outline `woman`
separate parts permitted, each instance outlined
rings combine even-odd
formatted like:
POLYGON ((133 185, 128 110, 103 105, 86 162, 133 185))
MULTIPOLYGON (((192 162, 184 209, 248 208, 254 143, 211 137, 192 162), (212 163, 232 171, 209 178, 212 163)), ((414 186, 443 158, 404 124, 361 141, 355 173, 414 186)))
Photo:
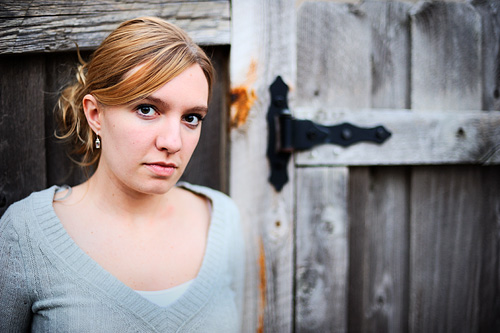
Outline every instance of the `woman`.
POLYGON ((55 186, 32 195, 12 205, 0 220, 0 332, 22 331, 47 332, 234 332, 240 329, 244 256, 237 209, 232 201, 221 193, 200 186, 177 184, 197 144, 213 81, 213 67, 205 54, 182 30, 158 18, 140 18, 125 22, 107 37, 93 55, 89 63, 79 67, 77 82, 64 90, 56 109, 61 119, 61 137, 71 141, 82 158, 81 165, 97 166, 94 173, 86 182, 72 188, 55 186))

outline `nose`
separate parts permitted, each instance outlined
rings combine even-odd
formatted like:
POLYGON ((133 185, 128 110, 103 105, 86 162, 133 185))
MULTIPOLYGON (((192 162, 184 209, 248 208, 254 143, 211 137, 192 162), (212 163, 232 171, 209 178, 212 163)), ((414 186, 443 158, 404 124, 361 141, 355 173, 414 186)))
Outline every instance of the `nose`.
POLYGON ((156 145, 157 149, 167 151, 167 153, 172 154, 178 152, 182 148, 181 129, 181 123, 170 120, 165 120, 163 124, 159 127, 157 136, 156 137, 156 145))

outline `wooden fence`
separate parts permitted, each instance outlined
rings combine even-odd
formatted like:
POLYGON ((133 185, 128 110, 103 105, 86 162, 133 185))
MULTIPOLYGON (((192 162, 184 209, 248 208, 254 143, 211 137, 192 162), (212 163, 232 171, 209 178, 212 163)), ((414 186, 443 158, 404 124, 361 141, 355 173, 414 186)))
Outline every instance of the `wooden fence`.
POLYGON ((498 1, 350 1, 236 0, 232 2, 231 83, 256 99, 249 110, 234 108, 233 113, 243 120, 231 131, 231 160, 230 189, 242 212, 251 249, 249 267, 247 326, 273 332, 500 332, 500 192, 499 145, 500 139, 499 88, 500 10, 498 1), (385 125, 393 134, 383 145, 361 144, 345 148, 325 144, 294 154, 288 166, 289 181, 279 193, 268 183, 269 165, 265 157, 267 139, 260 134, 267 130, 266 113, 271 102, 269 88, 279 74, 290 88, 288 105, 294 117, 329 125, 347 121, 363 126, 385 125))

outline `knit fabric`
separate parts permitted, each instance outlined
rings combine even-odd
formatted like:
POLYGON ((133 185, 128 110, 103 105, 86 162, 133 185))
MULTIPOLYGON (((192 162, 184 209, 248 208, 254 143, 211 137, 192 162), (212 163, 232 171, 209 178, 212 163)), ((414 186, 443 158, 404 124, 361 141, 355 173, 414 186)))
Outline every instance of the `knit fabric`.
POLYGON ((204 187, 185 184, 181 185, 189 190, 206 196, 211 200, 213 209, 203 262, 198 274, 186 292, 175 302, 166 308, 162 308, 145 299, 105 270, 78 247, 66 232, 54 211, 52 203, 57 186, 33 194, 11 206, 0 221, 0 332, 121 332, 240 332, 244 271, 244 249, 238 211, 231 199, 219 192, 204 187))

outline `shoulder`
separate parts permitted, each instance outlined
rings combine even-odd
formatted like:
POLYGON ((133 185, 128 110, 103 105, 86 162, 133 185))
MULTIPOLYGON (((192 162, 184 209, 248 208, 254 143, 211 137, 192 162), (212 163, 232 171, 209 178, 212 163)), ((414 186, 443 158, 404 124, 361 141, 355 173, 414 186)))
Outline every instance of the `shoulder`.
POLYGON ((25 247, 20 244, 26 244, 27 241, 33 237, 37 237, 40 233, 36 225, 41 218, 36 208, 47 197, 52 193, 52 197, 55 190, 55 188, 32 193, 27 197, 12 204, 1 217, 0 222, 0 248, 7 246, 11 248, 17 243, 16 247, 20 246, 19 250, 25 247))
POLYGON ((194 185, 186 182, 181 182, 177 185, 191 192, 207 197, 212 203, 214 210, 223 210, 230 214, 234 215, 235 214, 239 215, 238 209, 236 205, 232 199, 227 195, 222 192, 212 189, 208 187, 198 185, 194 185))
POLYGON ((31 193, 29 196, 12 204, 9 207, 1 218, 0 223, 0 228, 9 222, 14 223, 17 221, 25 221, 37 218, 38 214, 44 214, 47 210, 52 208, 51 205, 54 195, 54 194, 59 187, 53 186, 44 190, 31 193))
POLYGON ((212 210, 211 217, 211 229, 221 231, 230 239, 241 239, 240 235, 242 234, 241 226, 240 213, 236 204, 229 196, 221 192, 204 186, 194 185, 183 182, 177 185, 190 191, 206 197, 211 201, 212 210))

